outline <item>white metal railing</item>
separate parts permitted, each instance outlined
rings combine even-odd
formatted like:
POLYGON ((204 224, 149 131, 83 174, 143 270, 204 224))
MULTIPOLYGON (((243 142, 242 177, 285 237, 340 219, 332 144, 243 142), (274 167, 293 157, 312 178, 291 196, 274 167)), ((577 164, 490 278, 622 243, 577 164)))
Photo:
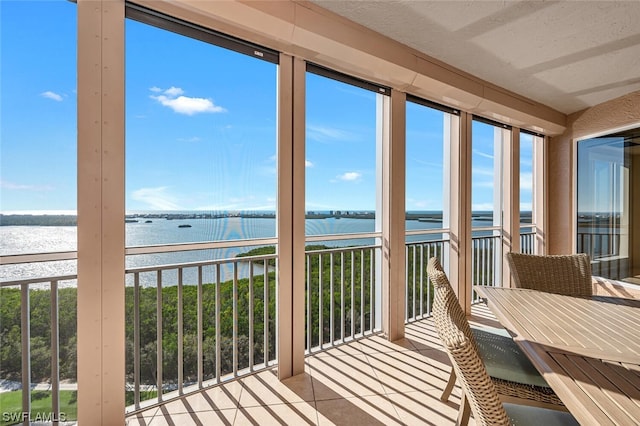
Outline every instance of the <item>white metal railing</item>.
POLYGON ((275 362, 275 284, 276 254, 264 255, 127 269, 127 276, 133 276, 131 310, 128 315, 133 317, 133 327, 126 339, 133 341, 133 360, 127 371, 127 376, 132 375, 133 401, 131 409, 135 410, 179 396, 268 366, 275 362), (155 339, 150 339, 148 327, 142 327, 144 318, 149 322, 147 315, 155 316, 155 323, 149 328, 155 328, 155 339), (144 273, 156 275, 155 285, 141 286, 141 277, 144 273), (224 282, 221 269, 228 266, 232 268, 232 279, 224 282), (145 401, 141 397, 143 389, 154 390, 158 393, 145 401), (195 303, 195 313, 192 308, 188 319, 185 309, 185 299, 195 303), (196 282, 184 282, 188 272, 195 272, 196 282), (258 302, 261 306, 260 319, 254 317, 258 302), (254 331, 258 322, 262 328, 261 337, 254 331), (195 356, 195 364, 186 360, 187 353, 191 354, 191 362, 195 356), (141 329, 147 330, 146 339, 141 334, 141 329), (149 310, 149 299, 156 304, 149 310), (155 358, 153 348, 148 346, 155 341, 155 358), (247 328, 240 332, 240 323, 247 328), (240 276, 241 268, 245 277, 240 276), (172 305, 175 300, 175 313, 172 305))
MULTIPOLYGON (((474 231, 484 232, 491 231, 494 235, 485 235, 472 237, 472 285, 495 286, 500 285, 501 279, 502 251, 501 237, 494 232, 500 229, 496 227, 489 227, 487 228, 475 228, 474 231)), ((479 303, 482 299, 473 291, 472 303, 479 303)))
MULTIPOLYGON (((275 309, 276 253, 256 256, 130 268, 126 270, 127 327, 127 386, 132 396, 128 410, 133 411, 272 365, 275 361, 276 313, 275 309), (195 358, 194 368, 185 368, 195 358), (196 307, 187 311, 184 304, 196 307), (226 320, 232 326, 222 326, 226 320), (143 333, 151 336, 145 340, 143 333)), ((334 247, 315 250, 310 246, 306 253, 306 350, 311 353, 377 332, 380 297, 378 268, 382 247, 377 243, 352 247, 334 247)), ((59 413, 60 375, 58 305, 59 283, 77 280, 75 275, 0 282, 0 288, 19 288, 21 300, 22 360, 22 389, 31 389, 30 292, 45 287, 50 291, 51 387, 54 414, 59 413)), ((430 316, 433 291, 426 272, 428 258, 436 256, 443 262, 448 240, 425 240, 406 243, 406 322, 430 316)), ((495 235, 473 237, 473 285, 495 285, 500 278, 495 269, 501 259, 500 237, 495 235)), ((354 234, 345 236, 313 236, 307 242, 332 241, 361 238, 378 239, 378 234, 354 234)), ((38 261, 69 259, 69 253, 62 254, 46 254, 38 261)), ((155 253, 151 248, 136 247, 127 249, 131 255, 155 253)), ((23 412, 29 412, 31 402, 29 391, 22 394, 23 412)), ((35 261, 31 256, 2 263, 20 264, 35 261)), ((533 240, 533 235, 523 234, 523 249, 533 240)), ((186 249, 201 249, 198 244, 186 249)), ((168 252, 163 245, 160 252, 168 252)), ((172 248, 183 249, 183 244, 172 248)))
POLYGON ((535 231, 531 230, 531 231, 520 232, 520 249, 521 253, 528 254, 535 254, 535 244, 536 238, 535 240, 536 235, 535 231))
POLYGON ((433 240, 413 242, 406 243, 405 250, 406 284, 406 300, 405 304, 406 322, 412 322, 430 316, 433 300, 433 286, 427 274, 427 268, 428 260, 432 257, 437 257, 443 264, 445 250, 448 240, 441 239, 433 240))
MULTIPOLYGON (((20 411, 14 412, 5 411, 4 414, 12 421, 28 423, 30 417, 25 413, 31 413, 31 390, 33 386, 32 377, 32 351, 31 338, 44 338, 46 336, 31 336, 32 325, 31 320, 32 314, 31 291, 37 291, 30 288, 37 286, 39 290, 49 290, 49 334, 50 372, 49 381, 51 396, 51 411, 46 413, 47 418, 54 419, 63 419, 65 415, 61 416, 60 395, 60 344, 59 313, 59 283, 76 280, 76 274, 52 277, 7 281, 0 283, 0 288, 5 292, 19 289, 20 308, 20 317, 19 324, 21 339, 20 352, 12 355, 21 357, 21 387, 22 391, 20 411), (19 415, 14 419, 13 414, 19 415)), ((3 328, 8 329, 18 324, 8 324, 6 318, 3 328)), ((6 305, 10 295, 4 293, 6 305)), ((2 407, 6 410, 10 407, 2 407)))
MULTIPOLYGON (((379 262, 381 248, 379 244, 316 249, 309 245, 306 252, 306 306, 305 310, 306 328, 306 352, 310 353, 366 336, 377 331, 376 325, 378 312, 376 307, 379 282, 376 266, 379 262)), ((360 238, 373 236, 361 234, 360 238)), ((321 240, 314 237, 315 242, 321 240)))
POLYGON ((614 256, 618 256, 620 253, 620 237, 619 230, 612 228, 607 228, 605 232, 587 232, 581 231, 577 232, 577 252, 589 254, 592 259, 596 260, 600 258, 604 258, 614 256))

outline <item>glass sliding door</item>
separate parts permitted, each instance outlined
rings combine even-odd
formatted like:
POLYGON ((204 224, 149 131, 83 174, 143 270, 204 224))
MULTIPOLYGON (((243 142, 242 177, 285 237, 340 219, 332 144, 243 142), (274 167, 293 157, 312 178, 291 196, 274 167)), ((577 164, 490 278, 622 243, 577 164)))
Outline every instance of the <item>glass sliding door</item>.
POLYGON ((429 258, 438 257, 446 269, 448 261, 449 227, 449 165, 444 162, 449 159, 450 139, 452 120, 458 125, 457 111, 413 96, 408 96, 406 106, 406 199, 405 203, 406 251, 406 321, 412 321, 430 315, 433 301, 433 293, 427 278, 426 269, 429 258))
POLYGON ((472 124, 472 208, 473 284, 494 286, 501 284, 502 260, 502 246, 501 242, 502 224, 502 164, 503 147, 511 139, 511 129, 507 126, 474 116, 472 124))
POLYGON ((594 275, 640 284, 640 129, 635 129, 613 134, 579 141, 577 145, 577 222, 576 251, 591 255, 594 275))
POLYGON ((535 224, 533 216, 534 206, 533 187, 534 189, 534 159, 535 153, 534 144, 538 138, 530 133, 520 132, 520 174, 519 178, 520 186, 520 195, 519 199, 520 207, 520 249, 522 253, 534 254, 535 250, 535 224))

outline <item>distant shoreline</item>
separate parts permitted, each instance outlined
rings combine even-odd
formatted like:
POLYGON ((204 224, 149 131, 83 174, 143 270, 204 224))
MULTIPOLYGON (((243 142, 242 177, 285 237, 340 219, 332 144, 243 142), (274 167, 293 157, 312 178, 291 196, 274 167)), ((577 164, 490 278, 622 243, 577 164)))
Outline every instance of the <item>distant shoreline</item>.
MULTIPOLYGON (((239 212, 235 211, 210 213, 206 212, 195 211, 193 212, 155 212, 133 213, 127 214, 123 220, 128 223, 135 223, 153 219, 178 220, 217 219, 230 218, 259 219, 276 219, 276 213, 271 211, 239 212)), ((73 214, 0 214, 0 226, 77 226, 77 215, 73 214)), ((305 219, 375 219, 375 211, 338 210, 334 211, 308 211, 305 215, 305 219)), ((406 220, 441 223, 443 216, 441 211, 408 211, 405 216, 406 220)), ((493 221, 492 213, 485 211, 475 211, 471 213, 475 221, 493 221)), ((522 212, 521 218, 531 217, 531 212, 522 212)), ((597 216, 593 215, 592 220, 597 216)), ((582 220, 586 219, 583 215, 582 220)))

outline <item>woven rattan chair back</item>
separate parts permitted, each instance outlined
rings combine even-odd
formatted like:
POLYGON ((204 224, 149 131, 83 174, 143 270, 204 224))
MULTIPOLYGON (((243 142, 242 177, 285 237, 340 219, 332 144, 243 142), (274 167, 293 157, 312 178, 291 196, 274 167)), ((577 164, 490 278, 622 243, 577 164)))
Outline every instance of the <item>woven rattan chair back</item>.
POLYGON ((582 297, 591 297, 593 293, 590 258, 587 254, 564 255, 534 255, 518 253, 507 253, 506 257, 510 267, 515 286, 521 288, 532 289, 552 293, 582 297))
POLYGON ((447 309, 450 311, 450 315, 454 317, 459 328, 477 351, 477 343, 466 318, 466 316, 460 305, 451 285, 437 257, 433 257, 429 259, 427 266, 427 273, 434 287, 434 295, 433 310, 445 308, 441 305, 453 299, 456 303, 452 303, 447 309))
POLYGON ((445 285, 448 281, 444 272, 432 267, 429 271, 429 275, 436 288, 433 309, 433 316, 437 331, 453 365, 461 385, 463 392, 471 407, 477 425, 509 425, 510 421, 501 402, 494 384, 489 376, 472 340, 468 338, 465 328, 469 326, 463 313, 461 318, 462 311, 453 291, 445 285))

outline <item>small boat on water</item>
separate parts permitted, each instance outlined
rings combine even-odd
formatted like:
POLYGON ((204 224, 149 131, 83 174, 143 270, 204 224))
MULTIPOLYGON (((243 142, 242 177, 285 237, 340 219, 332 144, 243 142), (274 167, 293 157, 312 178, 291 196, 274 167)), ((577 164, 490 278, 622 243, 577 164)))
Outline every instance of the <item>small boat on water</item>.
POLYGON ((181 228, 189 228, 193 227, 189 224, 182 224, 177 227, 181 228))
POLYGON ((152 223, 152 220, 146 220, 145 223, 152 223))

